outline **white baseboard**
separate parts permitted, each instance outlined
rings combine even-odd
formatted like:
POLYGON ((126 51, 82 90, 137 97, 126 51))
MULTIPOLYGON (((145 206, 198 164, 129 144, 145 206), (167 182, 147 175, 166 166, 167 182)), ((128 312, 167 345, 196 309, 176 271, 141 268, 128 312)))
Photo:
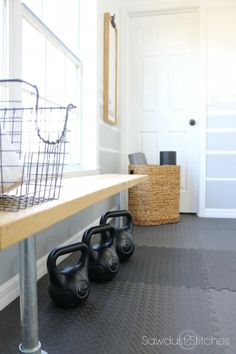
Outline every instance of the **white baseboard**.
POLYGON ((19 275, 17 275, 15 276, 3 284, 0 288, 0 310, 2 310, 4 308, 15 299, 18 297, 19 293, 19 275))
MULTIPOLYGON (((18 274, 0 286, 0 311, 3 309, 14 300, 18 297, 20 292, 19 287, 19 274, 18 274)), ((92 223, 82 230, 60 245, 61 246, 74 243, 81 241, 84 231, 89 228, 99 224, 100 219, 98 219, 92 223)), ((46 265, 48 254, 40 258, 37 262, 37 279, 39 279, 44 276, 47 272, 46 265)), ((66 256, 62 256, 61 258, 60 256, 60 262, 61 261, 66 258, 66 256)))
POLYGON ((200 215, 203 217, 216 218, 236 218, 236 209, 220 209, 206 208, 204 212, 204 215, 200 215))

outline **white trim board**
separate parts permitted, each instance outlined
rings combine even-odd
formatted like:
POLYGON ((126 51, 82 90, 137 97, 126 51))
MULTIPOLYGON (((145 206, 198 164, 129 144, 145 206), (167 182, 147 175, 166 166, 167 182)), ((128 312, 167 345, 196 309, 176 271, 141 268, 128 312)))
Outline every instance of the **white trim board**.
MULTIPOLYGON (((19 286, 19 274, 17 274, 17 275, 13 277, 6 282, 0 286, 0 311, 2 310, 19 296, 20 291, 19 286)), ((84 231, 89 228, 99 224, 100 218, 99 218, 70 238, 64 242, 60 245, 58 246, 63 246, 81 241, 84 231)), ((39 259, 37 262, 37 281, 47 273, 46 263, 47 261, 48 254, 39 259)), ((68 256, 64 256, 60 257, 60 261, 62 261, 68 256)))
POLYGON ((99 149, 100 152, 104 152, 118 154, 120 153, 119 149, 108 148, 104 147, 101 146, 99 149))
POLYGON ((236 217, 236 209, 222 209, 206 208, 204 214, 200 216, 202 217, 211 218, 228 218, 235 219, 236 217))

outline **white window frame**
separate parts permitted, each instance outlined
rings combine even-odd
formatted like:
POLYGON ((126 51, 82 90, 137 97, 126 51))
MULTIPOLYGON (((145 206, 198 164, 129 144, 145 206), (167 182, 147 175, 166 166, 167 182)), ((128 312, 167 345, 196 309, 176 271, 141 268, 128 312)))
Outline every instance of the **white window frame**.
MULTIPOLYGON (((49 42, 63 54, 64 54, 66 58, 70 60, 81 72, 82 68, 82 63, 80 59, 50 30, 28 7, 28 6, 22 3, 22 19, 29 23, 33 28, 45 37, 48 42, 49 42)), ((79 121, 78 128, 78 133, 77 135, 78 141, 81 141, 81 128, 82 124, 81 117, 81 81, 78 76, 78 95, 76 101, 78 102, 66 102, 71 103, 77 106, 76 110, 77 114, 77 117, 79 121)), ((65 171, 72 171, 81 169, 82 144, 78 143, 76 147, 76 154, 78 157, 77 159, 78 163, 73 162, 69 162, 65 167, 65 171)), ((49 98, 45 97, 45 102, 47 102, 49 98)), ((46 81, 47 84, 47 78, 46 81)))
MULTIPOLYGON (((98 33, 97 2, 89 3, 85 0, 81 0, 81 9, 80 7, 81 21, 80 34, 82 39, 81 43, 80 54, 83 64, 81 67, 81 80, 82 84, 81 93, 81 138, 80 146, 81 150, 81 165, 72 165, 68 166, 66 176, 74 176, 88 174, 96 174, 99 172, 98 135, 98 125, 99 99, 98 101, 99 85, 98 75, 99 59, 97 53, 98 33), (90 20, 88 24, 88 19, 90 20)), ((30 11, 26 10, 27 6, 22 4, 21 0, 4 0, 7 4, 7 14, 9 21, 7 31, 7 53, 9 58, 5 78, 21 78, 22 68, 21 50, 22 42, 22 17, 27 14, 30 18, 30 11)), ((68 55, 73 55, 68 49, 68 55)))
POLYGON ((81 80, 82 84, 81 93, 81 110, 80 114, 81 120, 81 142, 79 147, 81 151, 81 165, 70 165, 66 167, 66 176, 76 176, 82 174, 94 174, 98 173, 98 122, 97 116, 98 112, 98 101, 97 56, 97 4, 93 3, 94 7, 91 12, 91 4, 83 4, 81 17, 82 21, 81 31, 83 34, 83 43, 90 43, 90 46, 86 45, 82 45, 81 52, 83 65, 78 57, 72 53, 68 47, 34 14, 28 7, 19 0, 5 0, 9 2, 9 56, 9 78, 21 78, 22 70, 22 61, 21 57, 22 49, 22 19, 24 18, 34 26, 46 30, 48 36, 53 45, 63 46, 65 52, 69 57, 80 65, 81 69, 81 80), (88 23, 86 23, 85 16, 91 20, 91 13, 93 22, 93 31, 92 36, 90 30, 90 37, 92 37, 92 45, 91 38, 87 39, 87 29, 88 23), (91 46, 93 49, 93 55, 91 55, 91 46))
POLYGON ((1 14, 1 24, 0 22, 1 29, 0 34, 1 32, 0 45, 1 52, 0 54, 1 58, 0 62, 2 67, 1 68, 1 72, 3 76, 4 79, 7 74, 9 69, 8 64, 9 59, 8 57, 9 47, 8 49, 9 44, 8 37, 8 26, 7 22, 8 14, 8 8, 6 2, 6 0, 1 0, 1 10, 0 8, 1 14))

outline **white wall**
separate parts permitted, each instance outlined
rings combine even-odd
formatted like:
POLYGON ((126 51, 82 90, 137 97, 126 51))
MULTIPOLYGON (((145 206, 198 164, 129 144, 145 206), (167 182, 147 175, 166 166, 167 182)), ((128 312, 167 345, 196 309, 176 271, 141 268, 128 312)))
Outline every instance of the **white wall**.
POLYGON ((207 160, 206 206, 206 211, 207 215, 236 216, 236 144, 236 69, 235 65, 236 61, 236 43, 235 39, 236 27, 236 3, 222 1, 222 3, 210 6, 208 10, 207 21, 207 123, 207 160))
POLYGON ((205 53, 202 59, 203 71, 203 99, 206 103, 206 110, 199 119, 202 127, 202 147, 201 151, 202 157, 200 179, 201 191, 199 216, 236 217, 236 109, 236 43, 235 39, 236 27, 236 0, 230 0, 162 0, 158 1, 140 0, 103 0, 103 9, 116 13, 119 37, 119 55, 120 71, 119 80, 121 89, 119 94, 121 135, 122 143, 121 147, 123 166, 123 171, 125 171, 127 160, 126 142, 128 138, 125 133, 125 122, 128 118, 128 103, 123 94, 122 84, 126 75, 125 58, 126 54, 122 41, 128 32, 128 24, 124 19, 124 14, 131 10, 160 9, 188 7, 196 6, 200 7, 201 34, 202 47, 205 53))

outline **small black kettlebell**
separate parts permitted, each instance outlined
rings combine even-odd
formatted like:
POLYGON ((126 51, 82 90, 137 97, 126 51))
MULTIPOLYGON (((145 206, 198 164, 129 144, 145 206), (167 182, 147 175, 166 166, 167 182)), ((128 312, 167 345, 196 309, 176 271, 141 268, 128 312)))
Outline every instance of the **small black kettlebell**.
POLYGON ((73 307, 77 306, 82 302, 86 300, 89 295, 90 289, 90 285, 88 277, 88 254, 89 250, 86 244, 80 242, 62 247, 58 247, 51 251, 48 257, 47 262, 47 266, 49 278, 48 292, 50 297, 55 304, 62 307, 73 307), (74 266, 70 266, 60 269, 56 264, 58 257, 75 252, 77 251, 81 251, 81 255, 77 262, 74 266))
POLYGON ((106 224, 108 219, 113 218, 123 217, 126 220, 124 224, 121 228, 116 227, 117 234, 116 241, 115 246, 116 244, 116 251, 121 262, 122 261, 126 261, 133 255, 135 248, 135 247, 132 234, 132 230, 133 226, 132 217, 131 213, 126 210, 119 210, 115 211, 109 211, 104 214, 101 218, 100 221, 100 225, 102 225, 106 224))
POLYGON ((93 281, 99 282, 103 282, 111 280, 115 277, 119 270, 119 259, 115 250, 114 244, 114 240, 116 236, 116 232, 115 228, 111 225, 104 225, 100 226, 96 226, 86 230, 83 236, 82 241, 88 245, 89 249, 89 263, 88 270, 89 278, 93 281), (100 234, 100 242, 94 245, 91 244, 91 238, 96 234, 100 234))

